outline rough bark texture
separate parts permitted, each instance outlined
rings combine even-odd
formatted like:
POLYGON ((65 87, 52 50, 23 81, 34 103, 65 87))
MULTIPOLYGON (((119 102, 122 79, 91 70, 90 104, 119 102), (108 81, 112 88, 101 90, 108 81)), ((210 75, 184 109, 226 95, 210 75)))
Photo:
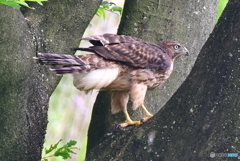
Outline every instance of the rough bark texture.
POLYGON ((69 48, 78 46, 80 38, 99 5, 100 1, 94 1, 90 4, 88 0, 82 1, 70 0, 66 1, 56 0, 44 3, 44 6, 40 6, 34 3, 35 10, 23 9, 21 10, 2 5, 0 5, 1 14, 0 15, 0 47, 1 51, 0 58, 0 76, 1 74, 0 86, 0 160, 40 160, 42 147, 47 124, 48 100, 54 88, 59 81, 59 77, 53 76, 46 67, 36 64, 31 57, 35 57, 37 52, 50 52, 74 54, 70 52, 69 48))
MULTIPOLYGON (((215 153, 239 153, 239 136, 240 131, 239 127, 240 121, 239 117, 240 111, 240 83, 239 79, 240 75, 240 56, 240 30, 239 26, 240 12, 240 1, 236 0, 231 0, 228 4, 224 12, 210 37, 203 47, 195 64, 189 76, 186 80, 173 96, 155 116, 148 122, 138 127, 131 127, 124 130, 114 130, 106 136, 97 147, 91 150, 87 160, 145 160, 212 160, 226 160, 231 158, 222 157, 215 153), (211 153, 216 155, 214 159, 210 158, 211 153)), ((238 158, 232 158, 233 161, 238 158)))
MULTIPOLYGON (((183 82, 191 70, 194 63, 201 48, 212 31, 216 18, 217 0, 211 1, 198 1, 194 0, 182 1, 170 1, 166 0, 158 1, 159 0, 151 1, 146 1, 133 0, 129 1, 126 1, 122 18, 118 33, 119 34, 131 35, 151 42, 157 43, 168 40, 176 40, 183 44, 187 47, 191 54, 189 57, 182 57, 175 62, 174 72, 166 82, 161 87, 147 93, 145 100, 145 103, 150 112, 155 113, 162 107, 183 82)), ((88 149, 91 149, 107 131, 108 128, 117 124, 125 120, 122 112, 115 115, 111 115, 110 110, 110 94, 106 92, 103 92, 99 94, 94 106, 93 111, 92 119, 89 131, 88 149), (100 113, 102 117, 99 117, 100 113)), ((139 120, 143 117, 141 109, 135 111, 131 111, 131 104, 129 104, 129 111, 133 119, 139 120)))

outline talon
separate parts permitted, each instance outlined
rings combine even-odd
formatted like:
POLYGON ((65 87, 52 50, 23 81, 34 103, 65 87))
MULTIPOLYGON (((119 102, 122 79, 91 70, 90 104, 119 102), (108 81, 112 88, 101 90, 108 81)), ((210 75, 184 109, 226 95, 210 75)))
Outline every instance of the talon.
POLYGON ((130 125, 140 125, 141 123, 141 121, 137 121, 127 120, 123 123, 117 125, 123 128, 126 127, 130 125))
POLYGON ((121 128, 121 124, 117 124, 116 127, 117 128, 121 128))
POLYGON ((145 122, 149 120, 149 119, 153 117, 153 115, 148 115, 148 116, 142 119, 141 118, 141 122, 145 122))

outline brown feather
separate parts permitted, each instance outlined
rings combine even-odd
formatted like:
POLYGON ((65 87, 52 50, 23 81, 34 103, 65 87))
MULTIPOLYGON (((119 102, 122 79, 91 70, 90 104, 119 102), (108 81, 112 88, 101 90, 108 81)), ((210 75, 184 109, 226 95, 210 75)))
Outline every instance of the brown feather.
POLYGON ((109 34, 105 34, 103 35, 90 37, 88 38, 84 38, 81 40, 88 40, 93 44, 97 44, 88 48, 75 48, 72 50, 78 50, 92 52, 99 55, 104 58, 108 60, 119 62, 128 65, 139 68, 154 68, 160 70, 165 70, 170 66, 169 62, 171 59, 164 49, 157 45, 143 41, 143 40, 128 36, 120 35, 109 34))
POLYGON ((147 86, 143 84, 138 84, 136 81, 135 84, 134 82, 130 93, 132 102, 133 102, 133 107, 132 105, 133 110, 137 110, 136 109, 144 104, 144 100, 147 89, 147 86))
POLYGON ((113 114, 117 113, 125 108, 128 108, 126 107, 129 99, 129 92, 123 91, 114 91, 113 93, 112 91, 111 100, 111 111, 113 114))
POLYGON ((94 89, 112 91, 112 113, 123 111, 126 117, 127 121, 131 122, 127 112, 127 104, 130 94, 133 104, 133 109, 137 109, 138 107, 142 106, 149 119, 152 115, 144 108, 144 99, 147 89, 153 89, 161 85, 172 73, 174 60, 178 57, 184 54, 188 55, 189 53, 187 49, 176 41, 167 41, 157 45, 152 43, 146 42, 140 39, 134 37, 121 35, 109 34, 86 37, 81 40, 88 40, 93 46, 86 48, 73 48, 73 50, 79 50, 92 53, 90 54, 73 56, 71 55, 44 53, 39 53, 38 57, 33 57, 36 61, 42 64, 54 65, 50 69, 57 74, 74 74, 74 84, 77 89, 88 91, 94 89))

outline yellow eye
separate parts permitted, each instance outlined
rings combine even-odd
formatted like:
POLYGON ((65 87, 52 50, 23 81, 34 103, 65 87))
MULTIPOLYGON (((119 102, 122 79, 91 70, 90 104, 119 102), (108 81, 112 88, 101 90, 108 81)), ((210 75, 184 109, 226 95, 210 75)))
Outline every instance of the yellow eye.
POLYGON ((179 45, 175 45, 172 47, 176 50, 180 48, 180 46, 179 45))

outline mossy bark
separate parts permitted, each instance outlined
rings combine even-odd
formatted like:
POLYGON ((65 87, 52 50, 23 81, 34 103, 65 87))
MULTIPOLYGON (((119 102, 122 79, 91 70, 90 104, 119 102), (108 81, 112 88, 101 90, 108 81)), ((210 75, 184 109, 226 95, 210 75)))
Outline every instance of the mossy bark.
MULTIPOLYGON (((118 34, 122 34, 129 35, 144 39, 146 41, 157 43, 168 40, 174 40, 178 41, 186 46, 190 52, 190 57, 185 57, 183 56, 175 61, 174 71, 168 80, 160 87, 152 91, 148 91, 145 100, 146 107, 153 114, 159 111, 160 108, 167 102, 182 83, 184 81, 191 70, 200 50, 211 32, 214 26, 216 19, 217 0, 211 1, 197 1, 193 0, 183 1, 172 1, 164 0, 146 1, 133 0, 125 2, 124 10, 118 32, 118 34)), ((113 126, 125 120, 123 113, 121 112, 115 115, 111 115, 110 108, 110 94, 106 92, 103 92, 99 94, 94 106, 91 124, 89 130, 89 138, 88 149, 91 149, 107 131, 109 127, 113 126), (97 116, 101 113, 101 119, 97 116)), ((134 111, 131 110, 131 103, 129 103, 129 108, 128 108, 132 118, 139 121, 143 116, 141 109, 134 111)))
POLYGON ((41 154, 47 123, 48 100, 52 92, 56 86, 60 78, 52 75, 47 68, 35 63, 32 58, 39 52, 55 52, 73 54, 69 48, 78 46, 79 40, 94 14, 99 5, 100 1, 95 1, 90 4, 88 0, 82 1, 71 0, 67 1, 56 0, 44 3, 44 7, 32 2, 31 6, 35 6, 35 10, 31 10, 26 8, 20 9, 14 9, 8 6, 0 5, 1 14, 0 15, 0 47, 1 51, 0 58, 0 76, 1 74, 0 84, 0 160, 40 160, 41 154))
MULTIPOLYGON (((239 130, 240 119, 239 115, 240 111, 240 84, 239 79, 240 61, 239 57, 240 49, 240 30, 239 26, 240 12, 240 2, 237 0, 230 0, 223 14, 208 40, 203 47, 191 72, 186 80, 172 97, 156 115, 148 122, 138 127, 131 127, 124 130, 113 130, 103 138, 100 144, 90 151, 87 161, 89 160, 146 160, 227 160, 226 153, 239 153, 239 138, 240 128, 239 130)), ((233 160, 238 158, 232 158, 233 160)))

